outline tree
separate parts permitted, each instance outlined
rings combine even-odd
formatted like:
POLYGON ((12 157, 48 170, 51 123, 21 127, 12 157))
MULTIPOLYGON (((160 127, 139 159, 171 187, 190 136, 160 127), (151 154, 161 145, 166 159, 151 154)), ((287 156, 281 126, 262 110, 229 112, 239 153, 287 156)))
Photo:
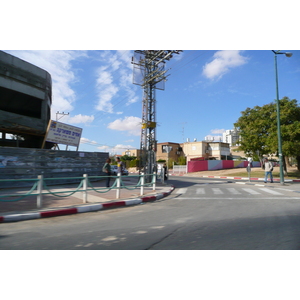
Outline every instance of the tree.
MULTIPOLYGON (((247 108, 245 111, 241 112, 242 115, 234 125, 240 132, 241 139, 239 149, 244 151, 252 156, 257 154, 261 157, 264 155, 272 153, 278 153, 277 117, 277 109, 275 103, 271 103, 261 107, 257 106, 253 108, 247 108)), ((300 108, 295 99, 291 100, 287 97, 280 100, 280 120, 281 126, 282 148, 283 156, 292 156, 296 157, 298 164, 298 168, 300 171, 300 108)))

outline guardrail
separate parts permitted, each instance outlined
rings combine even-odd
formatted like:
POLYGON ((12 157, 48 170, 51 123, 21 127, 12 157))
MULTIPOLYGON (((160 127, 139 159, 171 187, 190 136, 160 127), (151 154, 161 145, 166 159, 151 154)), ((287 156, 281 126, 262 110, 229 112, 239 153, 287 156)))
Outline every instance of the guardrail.
POLYGON ((68 197, 78 192, 83 192, 83 203, 88 203, 88 192, 93 191, 99 193, 105 193, 111 190, 116 190, 116 199, 120 199, 121 190, 125 189, 129 190, 140 189, 140 196, 144 195, 144 187, 152 187, 154 191, 156 188, 156 173, 148 175, 140 174, 142 175, 132 175, 129 177, 138 177, 138 183, 135 185, 125 186, 122 180, 122 177, 119 173, 118 176, 109 176, 116 180, 111 187, 102 187, 96 188, 91 184, 90 179, 106 179, 108 176, 88 176, 88 174, 84 174, 83 177, 72 177, 50 178, 44 178, 43 175, 39 175, 37 179, 4 179, 0 180, 0 182, 19 181, 33 181, 33 186, 27 193, 23 194, 10 194, 0 195, 0 202, 8 202, 19 201, 29 196, 37 196, 37 208, 41 209, 43 205, 43 195, 52 195, 58 197, 68 197), (69 191, 61 191, 51 192, 49 188, 46 184, 46 181, 55 180, 58 179, 62 180, 69 179, 77 179, 81 181, 78 186, 75 190, 69 191), (145 177, 151 179, 149 183, 145 183, 145 177), (12 199, 6 199, 8 198, 14 198, 12 199))

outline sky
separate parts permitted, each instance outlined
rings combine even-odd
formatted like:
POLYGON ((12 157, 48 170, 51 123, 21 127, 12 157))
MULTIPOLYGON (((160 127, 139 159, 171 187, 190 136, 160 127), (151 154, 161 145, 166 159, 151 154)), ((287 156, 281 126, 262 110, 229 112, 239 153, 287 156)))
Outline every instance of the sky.
POLYGON ((299 81, 300 75, 300 45, 295 38, 298 34, 297 11, 290 8, 294 2, 287 0, 284 6, 270 8, 267 1, 253 1, 245 10, 240 1, 232 0, 201 4, 201 9, 191 9, 194 2, 187 0, 184 6, 169 5, 168 1, 160 2, 153 0, 154 5, 148 6, 146 11, 140 9, 140 2, 131 0, 115 3, 88 0, 83 3, 66 1, 53 1, 46 9, 40 6, 38 0, 3 2, 3 11, 14 11, 14 23, 9 14, 3 14, 0 20, 1 32, 0 49, 35 65, 49 72, 52 78, 52 97, 51 119, 83 128, 79 151, 103 151, 118 155, 128 149, 139 149, 140 143, 143 89, 133 83, 133 67, 131 60, 135 49, 178 49, 184 51, 167 62, 166 67, 168 75, 164 90, 156 92, 157 143, 171 142, 200 141, 207 137, 219 140, 225 130, 233 129, 233 125, 247 107, 261 106, 270 103, 276 98, 275 83, 274 56, 271 49, 294 52, 292 58, 278 55, 279 93, 281 98, 285 96, 300 101, 299 81), (274 16, 280 16, 280 27, 274 20, 274 16))
MULTIPOLYGON (((156 90, 156 109, 157 127, 156 131, 158 143, 173 142, 200 141, 206 138, 220 140, 224 131, 233 128, 235 123, 247 107, 261 106, 272 102, 276 97, 274 55, 271 50, 183 50, 179 55, 175 54, 171 60, 165 63, 168 75, 164 90, 156 90)), ((128 149, 139 149, 140 144, 143 90, 139 85, 133 84, 133 66, 131 62, 134 50, 3 50, 6 52, 31 63, 49 72, 52 78, 52 97, 51 119, 79 127, 83 129, 79 151, 95 152, 96 151, 120 154, 128 149)), ((285 52, 292 52, 293 56, 289 58, 284 55, 277 55, 279 81, 279 98, 286 97, 300 101, 300 50, 281 50, 285 52)))

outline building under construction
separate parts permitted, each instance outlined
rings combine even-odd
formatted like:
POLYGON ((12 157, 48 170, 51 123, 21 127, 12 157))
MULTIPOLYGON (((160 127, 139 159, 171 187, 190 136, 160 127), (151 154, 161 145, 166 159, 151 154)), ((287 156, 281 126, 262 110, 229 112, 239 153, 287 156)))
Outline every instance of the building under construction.
MULTIPOLYGON (((50 119, 50 111, 52 99, 52 83, 50 74, 44 70, 34 65, 20 59, 0 50, 0 146, 13 147, 41 148, 46 132, 48 123, 50 119)), ((46 143, 45 148, 50 148, 54 145, 51 143, 46 143)))

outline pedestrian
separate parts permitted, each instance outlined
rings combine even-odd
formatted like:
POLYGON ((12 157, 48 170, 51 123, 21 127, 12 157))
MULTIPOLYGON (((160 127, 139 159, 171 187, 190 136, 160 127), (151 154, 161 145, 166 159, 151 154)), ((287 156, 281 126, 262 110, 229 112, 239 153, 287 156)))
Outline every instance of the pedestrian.
POLYGON ((118 174, 121 174, 122 175, 124 168, 124 164, 120 159, 120 157, 117 157, 116 160, 117 160, 118 174))
POLYGON ((163 165, 164 173, 164 180, 167 180, 168 178, 167 166, 166 163, 163 165))
POLYGON ((108 158, 102 169, 103 172, 107 174, 106 181, 106 187, 109 187, 110 185, 111 171, 111 167, 110 162, 111 164, 111 160, 112 159, 108 158))
POLYGON ((271 183, 273 183, 273 174, 272 176, 273 167, 272 163, 266 158, 265 157, 264 165, 265 173, 265 177, 264 182, 267 183, 268 177, 269 174, 270 176, 271 183))

